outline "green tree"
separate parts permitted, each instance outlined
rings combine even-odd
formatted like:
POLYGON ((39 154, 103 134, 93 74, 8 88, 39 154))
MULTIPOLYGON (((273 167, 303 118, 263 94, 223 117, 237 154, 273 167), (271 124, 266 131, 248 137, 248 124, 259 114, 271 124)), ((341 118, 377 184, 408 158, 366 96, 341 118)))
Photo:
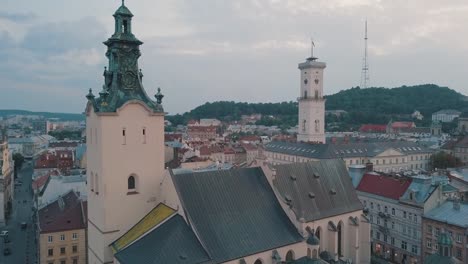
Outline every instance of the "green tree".
POLYGON ((462 163, 460 159, 448 153, 441 151, 430 156, 430 165, 432 169, 444 169, 449 168, 458 167, 462 165, 462 163))

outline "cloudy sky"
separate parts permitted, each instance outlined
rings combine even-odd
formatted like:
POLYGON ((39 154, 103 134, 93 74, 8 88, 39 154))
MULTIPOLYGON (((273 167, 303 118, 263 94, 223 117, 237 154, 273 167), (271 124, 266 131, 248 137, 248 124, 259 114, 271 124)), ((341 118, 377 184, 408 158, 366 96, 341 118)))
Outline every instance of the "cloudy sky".
MULTIPOLYGON (((325 93, 329 94, 359 85, 363 51, 363 29, 366 16, 369 24, 369 56, 371 85, 386 87, 430 83, 446 86, 468 95, 468 2, 463 0, 200 0, 127 0, 126 4, 134 14, 133 33, 144 42, 140 64, 144 74, 144 85, 149 94, 154 94, 158 86, 163 89, 165 110, 172 114, 189 110, 207 101, 226 100, 256 102, 274 102, 294 100, 298 96, 299 85, 297 64, 309 56, 311 36, 316 41, 315 55, 327 63, 325 78, 325 93)), ((120 0, 75 0, 2 0, 0 7, 0 109, 22 109, 42 111, 82 112, 85 105, 84 96, 89 88, 99 91, 103 83, 103 67, 107 64, 103 42, 113 33, 113 14, 120 4, 120 0)))

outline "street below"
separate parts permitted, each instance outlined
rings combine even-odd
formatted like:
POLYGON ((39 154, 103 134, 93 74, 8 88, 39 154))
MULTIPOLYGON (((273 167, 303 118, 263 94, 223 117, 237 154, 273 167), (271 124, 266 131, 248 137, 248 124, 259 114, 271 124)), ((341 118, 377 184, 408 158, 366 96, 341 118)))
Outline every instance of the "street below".
POLYGON ((15 180, 15 185, 12 213, 9 219, 8 219, 6 227, 1 228, 1 230, 7 230, 9 233, 8 237, 11 242, 5 243, 4 239, 0 239, 0 263, 11 264, 26 264, 37 263, 37 250, 35 234, 36 227, 35 227, 33 219, 33 196, 31 184, 32 182, 33 167, 30 161, 25 161, 22 168, 18 173, 18 177, 15 180), (5 248, 10 248, 11 254, 6 256, 3 254, 5 248), (27 224, 27 228, 22 228, 20 224, 24 222, 27 224), (17 184, 22 181, 21 185, 17 184))

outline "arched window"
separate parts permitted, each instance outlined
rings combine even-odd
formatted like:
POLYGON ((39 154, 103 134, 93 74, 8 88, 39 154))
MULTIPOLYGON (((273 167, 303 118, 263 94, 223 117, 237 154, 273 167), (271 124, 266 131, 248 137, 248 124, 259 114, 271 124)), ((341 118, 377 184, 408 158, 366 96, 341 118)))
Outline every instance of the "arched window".
POLYGON ((319 93, 316 89, 315 91, 315 99, 318 99, 319 95, 319 93))
POLYGON ((312 254, 310 248, 308 248, 307 251, 307 257, 311 258, 312 256, 312 254))
POLYGON ((294 254, 295 253, 291 250, 289 250, 286 255, 286 256, 285 260, 288 261, 293 261, 295 259, 294 254))
POLYGON ((261 259, 257 259, 254 263, 255 264, 263 264, 263 261, 261 259))
POLYGON ((130 176, 128 179, 128 190, 130 191, 134 191, 136 188, 136 181, 134 176, 130 176))
POLYGON ((304 97, 306 100, 308 96, 307 91, 304 91, 304 97))

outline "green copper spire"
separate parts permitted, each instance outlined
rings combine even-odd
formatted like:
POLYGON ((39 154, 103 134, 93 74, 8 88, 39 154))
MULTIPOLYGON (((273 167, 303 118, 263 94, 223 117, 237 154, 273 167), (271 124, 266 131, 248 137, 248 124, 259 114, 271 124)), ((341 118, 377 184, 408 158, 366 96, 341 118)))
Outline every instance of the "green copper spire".
POLYGON ((154 112, 160 113, 164 111, 160 102, 162 101, 162 93, 160 100, 157 98, 158 102, 152 101, 145 91, 142 82, 143 75, 138 66, 138 60, 141 55, 140 47, 143 43, 134 36, 132 32, 132 19, 133 15, 125 5, 123 0, 122 4, 113 15, 115 20, 115 33, 104 43, 107 47, 106 57, 109 61, 108 67, 105 67, 103 72, 104 82, 102 90, 99 94, 100 97, 95 99, 91 92, 87 96, 88 100, 93 102, 93 105, 96 112, 115 112, 126 103, 130 101, 138 101, 143 104, 154 112))

